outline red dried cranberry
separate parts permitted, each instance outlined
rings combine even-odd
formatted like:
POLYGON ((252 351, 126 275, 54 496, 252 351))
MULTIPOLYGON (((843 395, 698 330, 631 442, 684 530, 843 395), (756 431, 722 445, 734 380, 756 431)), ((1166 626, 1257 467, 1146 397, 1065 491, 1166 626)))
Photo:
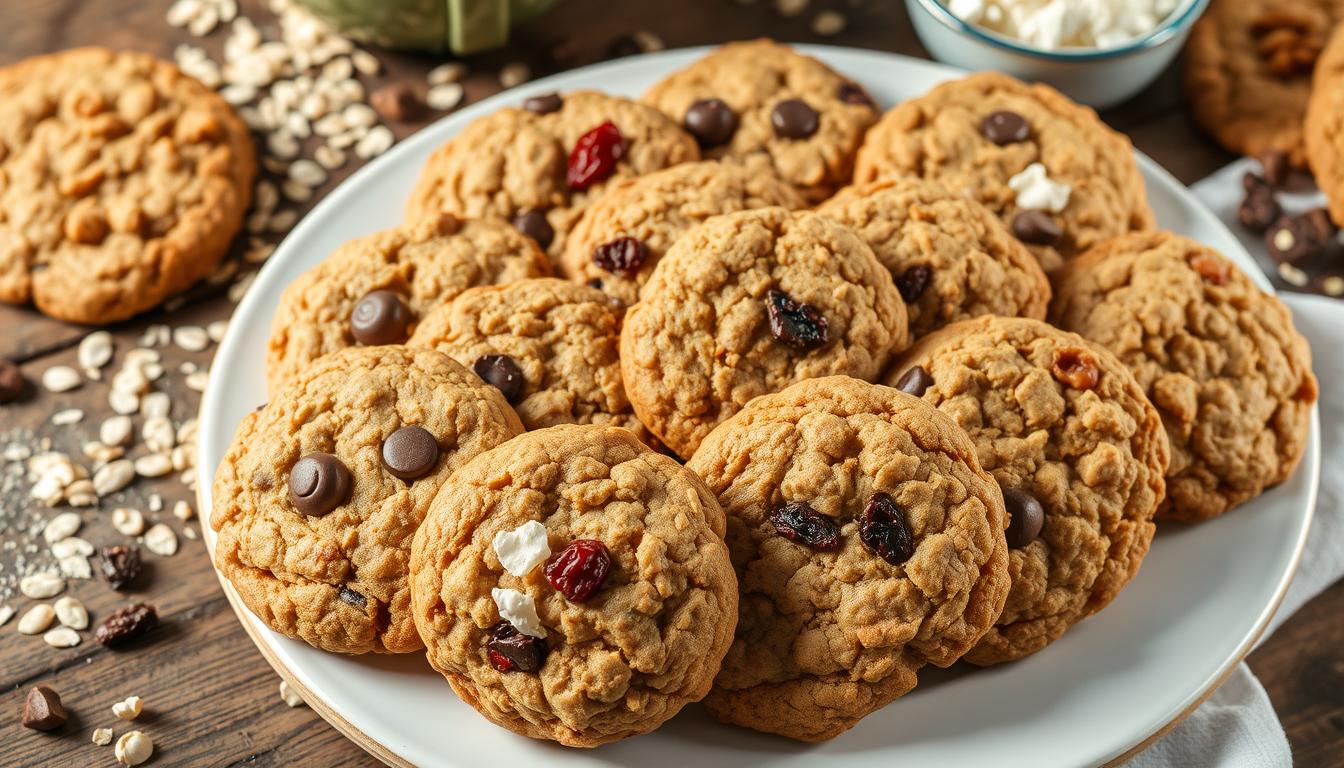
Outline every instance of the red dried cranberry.
POLYGON ((629 276, 637 273, 647 260, 650 253, 645 244, 639 239, 627 236, 618 238, 598 246, 593 253, 593 260, 596 265, 604 270, 629 276))
POLYGON ((492 666, 498 671, 507 672, 515 670, 525 672, 535 672, 540 669, 548 653, 548 647, 545 639, 533 637, 519 632, 509 621, 501 621, 489 629, 491 636, 486 645, 488 658, 492 666))
POLYGON ((782 536, 796 543, 802 544, 819 551, 833 551, 839 549, 842 545, 839 528, 832 519, 820 513, 804 502, 795 501, 778 505, 770 513, 770 521, 775 530, 782 536))
POLYGON ((618 162, 625 154, 629 144, 614 123, 608 120, 583 135, 577 141, 568 159, 566 182, 571 190, 582 190, 611 176, 618 162))
POLYGON ((807 349, 825 345, 829 341, 828 322, 816 307, 795 301, 787 294, 782 291, 771 289, 767 296, 767 308, 771 334, 778 340, 789 346, 799 349, 807 349))
POLYGON ((913 537, 908 524, 905 511, 886 493, 876 492, 869 500, 857 521, 861 541, 881 558, 894 565, 903 564, 913 556, 915 548, 913 537))
POLYGON ((610 569, 611 557, 605 545, 601 541, 581 539, 572 541, 562 550, 549 558, 544 570, 550 584, 572 602, 581 603, 587 600, 600 588, 610 569))
POLYGON ((917 301, 929 285, 932 275, 932 269, 926 265, 913 265, 905 270, 895 282, 905 304, 912 304, 917 301))

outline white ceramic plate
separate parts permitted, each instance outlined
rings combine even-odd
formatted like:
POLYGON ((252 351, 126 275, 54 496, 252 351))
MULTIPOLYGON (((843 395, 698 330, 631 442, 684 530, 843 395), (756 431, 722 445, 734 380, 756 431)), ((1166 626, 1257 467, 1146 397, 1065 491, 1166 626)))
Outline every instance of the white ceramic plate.
MULTIPOLYGON (((1137 578, 1104 612, 1080 624, 1045 651, 1022 661, 977 672, 926 670, 917 689, 829 743, 809 746, 716 724, 694 705, 655 733, 591 751, 570 750, 520 737, 490 724, 459 700, 421 656, 349 658, 326 654, 272 632, 247 611, 224 584, 244 625, 270 663, 332 724, 386 762, 426 766, 627 765, 680 768, 690 765, 969 766, 987 765, 1076 766, 1114 761, 1171 725, 1201 701, 1248 651, 1272 615, 1294 571, 1314 506, 1319 465, 1316 414, 1304 464, 1288 482, 1225 517, 1196 527, 1163 526, 1137 578)), ((428 154, 472 120, 535 93, 591 87, 635 98, 657 79, 703 55, 703 48, 619 60, 536 81, 453 114, 415 135, 350 178, 300 222, 273 255, 238 308, 216 357, 200 413, 201 510, 208 521, 210 479, 243 416, 266 399, 263 371, 270 320, 284 287, 346 240, 400 223, 405 200, 428 154)), ((884 108, 922 92, 959 72, 929 62, 873 51, 801 46, 867 87, 884 108)), ((1174 179, 1146 157, 1138 159, 1159 224, 1211 245, 1232 257, 1268 290, 1270 286, 1233 236, 1174 179)), ((214 535, 205 525, 205 541, 213 548, 214 535)))

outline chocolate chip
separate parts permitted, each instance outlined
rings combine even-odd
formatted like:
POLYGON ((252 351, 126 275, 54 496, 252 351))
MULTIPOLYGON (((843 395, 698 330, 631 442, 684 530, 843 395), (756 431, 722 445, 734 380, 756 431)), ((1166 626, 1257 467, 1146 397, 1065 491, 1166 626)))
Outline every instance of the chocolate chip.
POLYGON ((518 231, 534 240, 542 250, 548 249, 554 238, 554 231, 547 219, 545 210, 540 209, 531 209, 519 212, 513 219, 512 224, 518 231))
POLYGON ((769 521, 776 532, 787 539, 819 551, 835 551, 843 545, 839 528, 831 518, 817 511, 805 502, 794 501, 777 505, 771 511, 769 521))
POLYGON ((920 398, 934 382, 930 373, 922 366, 916 365, 905 372, 895 383, 895 388, 901 391, 920 398))
POLYGON ((873 552, 892 565, 899 565, 909 560, 914 555, 915 545, 904 510, 887 493, 875 492, 857 519, 860 539, 873 552))
POLYGON ((621 34, 611 40, 606 49, 606 57, 610 59, 622 58, 641 54, 646 52, 636 36, 632 34, 621 34))
POLYGON ((766 303, 770 330, 774 338, 791 347, 798 349, 809 349, 826 344, 829 340, 828 322, 816 307, 795 301, 787 294, 780 290, 772 289, 768 292, 766 303))
POLYGON ((1005 532, 1008 548, 1019 549, 1026 546, 1037 538, 1042 529, 1044 520, 1044 509, 1037 498, 1025 490, 1018 488, 1003 489, 1003 497, 1009 516, 1008 526, 1005 532))
POLYGON ((1283 187, 1289 180, 1291 169, 1288 154, 1281 150, 1269 150, 1259 155, 1258 159, 1261 166, 1263 179, 1270 185, 1274 187, 1283 187))
POLYGON ((18 366, 7 359, 0 359, 0 404, 12 402, 22 397, 26 391, 26 383, 18 366))
POLYGON ((95 631, 95 638, 99 644, 108 647, 116 647, 145 634, 157 625, 158 619, 156 610, 153 606, 143 603, 138 603, 121 608, 108 617, 95 631))
POLYGON ((649 253, 646 245, 639 239, 632 237, 621 237, 598 246, 594 251, 592 257, 595 264, 604 270, 629 276, 636 274, 648 259, 649 253))
POLYGON ((479 357, 473 364, 473 370, 480 378, 500 391, 509 403, 516 404, 523 393, 525 382, 522 370, 510 356, 501 354, 489 354, 479 357))
POLYGON ((121 590, 132 584, 141 573, 142 566, 140 550, 136 545, 111 545, 102 547, 100 551, 100 571, 109 587, 114 590, 121 590))
POLYGON ((839 86, 837 94, 841 101, 846 103, 867 106, 871 108, 875 108, 875 104, 870 95, 860 86, 854 83, 846 82, 839 86))
POLYGON ((344 503, 349 496, 352 483, 349 469, 335 456, 327 453, 315 452, 304 456, 291 468, 289 476, 289 499, 301 513, 311 516, 322 516, 344 503))
POLYGON ((53 731, 63 726, 68 721, 68 715, 61 703, 59 695, 51 688, 44 686, 36 686, 30 689, 26 697, 21 724, 26 728, 41 731, 53 731))
POLYGON ((367 598, 362 594, 343 585, 338 588, 338 598, 343 602, 353 607, 363 610, 367 609, 367 598))
POLYGON ((716 98, 698 100, 689 107, 683 119, 683 126, 697 141, 702 148, 709 148, 727 144, 732 138, 738 126, 738 116, 723 100, 716 98))
POLYGON ((771 113, 771 122, 775 132, 780 137, 790 139, 804 139, 813 135, 819 127, 819 114, 805 102, 799 99, 787 99, 776 104, 771 113))
POLYGON ((905 303, 910 304, 915 303, 927 288, 930 282, 932 274, 931 268, 926 265, 913 265, 905 270, 896 280, 897 287, 905 303))
POLYGON ((1007 110, 1000 110, 991 113, 984 118, 981 125, 981 133, 990 141, 1001 146, 1027 140, 1031 134, 1031 127, 1024 117, 1014 112, 1007 110))
POLYGON ((1296 216, 1282 216, 1266 231, 1265 240, 1268 251, 1277 262, 1291 264, 1300 268, 1310 267, 1323 256, 1333 243, 1336 230, 1325 209, 1317 208, 1296 216))
POLYGON ((544 638, 537 638, 521 633, 507 621, 501 621, 489 629, 490 637, 486 644, 489 661, 496 670, 503 672, 514 671, 535 672, 541 668, 548 653, 548 647, 544 638))
POLYGON ((1283 212, 1272 188, 1265 180, 1248 172, 1243 179, 1245 195, 1237 211, 1238 219, 1243 226, 1254 232, 1263 232, 1276 221, 1283 212))
POLYGON ((396 122, 414 121, 424 114, 424 104, 415 89, 407 82, 393 82, 379 87, 370 94, 370 104, 378 114, 386 120, 396 122))
POLYGON ((1061 229, 1051 216, 1045 212, 1033 210, 1025 210, 1017 213, 1013 218, 1011 228, 1014 235, 1022 242, 1035 245, 1051 245, 1058 241, 1062 234, 1061 229))
POLYGON ((563 99, 558 93, 552 92, 535 96, 529 97, 523 101, 523 108, 530 112, 541 115, 553 113, 561 109, 563 105, 563 99))
POLYGON ((358 301, 350 316, 350 329, 353 337, 361 344, 372 345, 397 344, 405 341, 412 314, 399 294, 391 290, 381 289, 369 292, 358 301))
POLYGON ((404 480, 414 480, 427 475, 434 467, 438 459, 439 449, 436 439, 429 431, 419 425, 408 425, 400 428, 387 437, 382 446, 382 460, 385 467, 392 475, 404 480))

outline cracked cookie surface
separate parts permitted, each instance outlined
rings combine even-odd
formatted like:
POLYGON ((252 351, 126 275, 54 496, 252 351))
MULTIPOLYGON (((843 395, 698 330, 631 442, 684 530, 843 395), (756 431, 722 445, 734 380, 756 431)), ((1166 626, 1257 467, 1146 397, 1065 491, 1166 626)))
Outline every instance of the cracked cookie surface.
POLYGON ((886 382, 893 385, 907 370, 920 365, 932 380, 922 397, 968 432, 981 464, 1005 491, 1025 492, 1044 509, 1038 535, 1009 544, 1010 592, 995 626, 964 658, 973 664, 986 665, 1017 659, 1042 649, 1075 623, 1105 607, 1137 572, 1154 534, 1153 518, 1164 491, 1163 477, 1169 460, 1167 440, 1157 413, 1125 365, 1103 347, 1035 320, 984 317, 953 324, 922 339, 894 366, 886 382), (1070 358, 1090 368, 1076 381, 1060 362, 1070 358))
POLYGON ((519 434, 523 426, 498 392, 440 352, 395 346, 349 348, 316 361, 288 382, 265 407, 245 417, 213 480, 211 525, 218 533, 214 560, 249 608, 273 630, 328 651, 353 654, 411 652, 422 647, 412 619, 408 571, 412 538, 441 483, 468 459, 519 434), (349 471, 349 493, 343 502, 321 515, 306 515, 291 497, 291 473, 301 458, 317 452, 331 454, 349 471), (427 474, 409 482, 392 475, 383 462, 385 440, 407 424, 425 428, 438 444, 437 458, 427 474))
POLYGON ((809 380, 756 400, 711 433, 686 465, 704 479, 728 515, 727 540, 741 589, 737 635, 705 704, 713 716, 723 721, 807 741, 830 739, 914 687, 918 669, 926 664, 948 666, 970 649, 993 624, 1008 591, 1005 513, 998 485, 979 465, 970 438, 948 418, 927 403, 895 390, 843 376, 809 380), (912 545, 909 560, 894 565, 863 543, 855 520, 877 493, 886 493, 903 512, 912 545), (770 519, 773 509, 786 502, 804 502, 839 528, 839 547, 820 552, 784 537, 770 519))
POLYGON ((1057 276, 1050 317, 1055 324, 1104 345, 1128 365, 1161 416, 1172 447, 1166 495, 1158 517, 1191 521, 1217 516, 1291 476, 1305 450, 1311 408, 1317 397, 1317 383, 1310 369, 1310 348, 1293 326, 1288 310, 1278 299, 1259 290, 1249 277, 1219 253, 1187 238, 1167 232, 1133 234, 1104 243, 1070 265, 1057 276))
POLYGON ((0 99, 6 106, 0 121, 0 302, 33 303, 46 315, 81 323, 111 323, 147 310, 208 274, 223 257, 249 203, 256 163, 248 130, 225 100, 172 64, 145 54, 83 48, 28 59, 0 70, 0 99))
POLYGON ((737 606, 737 586, 723 539, 724 513, 700 479, 668 457, 653 452, 624 430, 609 427, 568 425, 528 433, 471 461, 445 484, 416 537, 412 562, 412 584, 416 619, 432 665, 445 676, 458 694, 491 721, 524 735, 586 748, 653 730, 687 704, 704 696, 732 638, 737 606), (582 603, 572 602, 550 584, 540 564, 518 577, 505 570, 492 544, 495 535, 516 530, 530 520, 543 524, 551 553, 578 539, 601 541, 610 554, 611 566, 600 588, 582 603), (514 589, 533 599, 549 651, 536 671, 499 671, 488 658, 489 629, 502 619, 491 594, 494 588, 514 589))

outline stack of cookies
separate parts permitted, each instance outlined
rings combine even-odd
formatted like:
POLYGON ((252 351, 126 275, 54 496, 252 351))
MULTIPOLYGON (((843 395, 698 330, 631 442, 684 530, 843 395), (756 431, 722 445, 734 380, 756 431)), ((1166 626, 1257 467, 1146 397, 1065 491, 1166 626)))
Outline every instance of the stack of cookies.
POLYGON ((1138 572, 1159 521, 1212 519, 1289 477, 1302 455, 1315 388, 1307 348, 1282 305, 1217 252, 1155 226, 1129 141, 1053 90, 986 73, 948 82, 881 115, 861 86, 781 44, 759 41, 727 45, 652 87, 641 102, 590 92, 536 96, 478 120, 433 155, 412 195, 406 225, 348 243, 289 287, 276 314, 268 359, 269 403, 246 418, 214 481, 215 561, 247 605, 273 629, 334 653, 425 653, 461 698, 495 723, 525 735, 588 747, 651 731, 697 699, 719 720, 808 742, 832 738, 915 687, 921 667, 1009 662, 1038 652, 1108 604, 1138 572))

